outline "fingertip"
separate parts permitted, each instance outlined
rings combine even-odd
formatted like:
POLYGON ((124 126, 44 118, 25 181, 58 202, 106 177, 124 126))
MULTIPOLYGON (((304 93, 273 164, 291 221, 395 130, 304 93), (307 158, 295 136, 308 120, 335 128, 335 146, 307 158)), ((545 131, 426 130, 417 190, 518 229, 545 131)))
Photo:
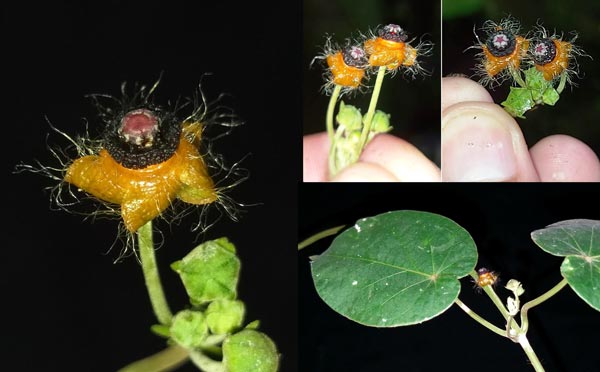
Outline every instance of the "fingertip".
POLYGON ((488 91, 480 84, 466 77, 452 76, 442 78, 441 98, 442 104, 442 111, 455 104, 472 101, 479 102, 494 102, 488 91))
POLYGON ((315 134, 307 135, 303 137, 303 182, 323 182, 327 181, 328 175, 327 160, 329 144, 327 133, 319 133, 315 134))
POLYGON ((541 180, 547 182, 600 182, 600 161, 594 151, 585 143, 573 137, 565 135, 554 135, 542 139, 531 148, 530 153, 541 180))
POLYGON ((498 105, 484 102, 463 102, 451 106, 443 113, 442 122, 442 181, 476 182, 483 181, 503 182, 514 181, 538 181, 539 179, 530 157, 526 143, 518 123, 498 105))
POLYGON ((441 182, 440 170, 437 165, 425 156, 420 150, 410 143, 401 138, 387 134, 378 134, 366 147, 360 158, 360 162, 366 162, 380 165, 390 173, 398 180, 402 182, 441 182))
POLYGON ((347 167, 338 173, 331 181, 334 182, 399 182, 399 180, 390 172, 379 164, 368 163, 364 162, 359 162, 347 167))

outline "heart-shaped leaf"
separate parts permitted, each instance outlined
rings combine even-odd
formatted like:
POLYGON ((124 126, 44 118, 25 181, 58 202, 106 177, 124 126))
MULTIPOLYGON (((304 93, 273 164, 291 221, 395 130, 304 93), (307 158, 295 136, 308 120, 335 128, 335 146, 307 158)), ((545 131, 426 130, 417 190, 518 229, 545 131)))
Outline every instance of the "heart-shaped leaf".
POLYGON ((416 211, 394 211, 361 220, 338 236, 327 250, 312 262, 312 275, 318 293, 331 308, 352 320, 365 325, 380 327, 390 327, 420 323, 440 314, 450 307, 460 292, 460 279, 473 270, 477 260, 476 246, 468 232, 448 218, 435 214, 416 211))
POLYGON ((531 236, 534 242, 543 250, 553 255, 565 257, 561 267, 561 273, 575 292, 587 303, 600 312, 600 221, 581 219, 563 221, 550 225, 545 228, 532 232, 531 236))

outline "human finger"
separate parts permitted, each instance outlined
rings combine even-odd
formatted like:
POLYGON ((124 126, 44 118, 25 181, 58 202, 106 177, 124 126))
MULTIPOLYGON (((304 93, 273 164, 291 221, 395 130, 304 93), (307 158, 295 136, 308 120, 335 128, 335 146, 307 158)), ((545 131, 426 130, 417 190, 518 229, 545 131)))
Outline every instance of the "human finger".
POLYGON ((326 182, 328 179, 328 170, 327 163, 329 147, 330 143, 326 132, 303 136, 303 182, 326 182))
POLYGON ((498 105, 487 102, 468 101, 455 103, 444 110, 442 116, 442 181, 492 181, 499 182, 522 181, 540 181, 529 154, 528 148, 520 128, 516 121, 498 105))
POLYGON ((541 181, 568 182, 596 182, 600 181, 600 162, 594 151, 587 145, 581 141, 573 137, 565 135, 554 135, 545 138, 536 143, 530 150, 531 157, 539 175, 541 181))
POLYGON ((453 77, 446 77, 442 79, 441 97, 442 105, 442 111, 451 106, 458 103, 471 101, 484 102, 493 102, 492 98, 486 89, 478 83, 470 79, 463 77, 451 76, 453 77))
POLYGON ((420 150, 410 143, 403 139, 389 134, 379 134, 367 145, 358 162, 377 164, 389 172, 401 182, 437 182, 441 181, 440 170, 436 164, 425 156, 420 150))

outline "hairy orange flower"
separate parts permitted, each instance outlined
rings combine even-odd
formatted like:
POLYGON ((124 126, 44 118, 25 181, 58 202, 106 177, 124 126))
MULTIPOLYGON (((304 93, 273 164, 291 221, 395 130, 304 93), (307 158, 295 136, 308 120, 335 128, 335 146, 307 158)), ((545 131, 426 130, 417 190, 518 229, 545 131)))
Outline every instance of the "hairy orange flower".
POLYGON ((76 159, 67 169, 64 180, 103 201, 120 205, 122 218, 128 231, 134 232, 147 222, 157 217, 177 198, 185 202, 199 205, 213 202, 218 198, 213 182, 208 174, 206 166, 198 150, 202 125, 198 122, 179 124, 163 124, 155 113, 147 109, 136 109, 125 114, 117 131, 118 136, 107 138, 105 147, 101 149, 97 155, 89 155, 76 159))
POLYGON ((484 55, 485 55, 484 67, 488 75, 492 77, 498 74, 509 67, 510 64, 515 69, 519 69, 522 58, 525 56, 529 43, 530 42, 521 36, 515 36, 503 30, 497 30, 499 31, 491 36, 487 44, 482 46, 484 55), (502 45, 507 44, 513 45, 510 48, 501 49, 495 45, 502 45))
POLYGON ((479 62, 475 69, 476 75, 480 76, 480 83, 489 86, 493 86, 498 85, 511 78, 513 72, 519 70, 522 61, 526 56, 529 44, 529 40, 525 37, 519 35, 520 27, 520 23, 511 17, 502 20, 498 24, 490 20, 487 21, 483 24, 482 29, 486 37, 485 42, 481 42, 477 34, 475 34, 478 42, 475 46, 470 47, 482 50, 477 55, 479 58, 479 62))
POLYGON ((353 65, 346 62, 344 57, 344 53, 341 51, 334 54, 332 54, 326 57, 327 63, 333 77, 332 82, 337 85, 351 88, 355 88, 359 87, 366 71, 362 68, 353 66, 353 65))
MULTIPOLYGON (((365 50, 369 56, 369 65, 378 67, 385 66, 391 70, 396 68, 403 64, 406 58, 407 46, 405 42, 408 36, 399 25, 389 24, 379 30, 379 36, 365 41, 364 44, 365 50)), ((411 63, 414 63, 416 52, 411 63)))
POLYGON ((575 42, 578 36, 574 31, 572 37, 569 41, 564 40, 562 35, 550 34, 543 26, 539 25, 536 29, 530 45, 529 52, 530 58, 536 69, 542 73, 545 80, 550 81, 564 76, 567 82, 573 84, 572 77, 578 75, 578 64, 576 58, 578 56, 589 57, 575 42))
POLYGON ((569 62, 569 55, 571 48, 571 43, 554 39, 546 38, 544 39, 536 40, 534 44, 532 44, 531 51, 536 69, 541 72, 542 72, 545 80, 550 81, 559 75, 568 68, 569 62))

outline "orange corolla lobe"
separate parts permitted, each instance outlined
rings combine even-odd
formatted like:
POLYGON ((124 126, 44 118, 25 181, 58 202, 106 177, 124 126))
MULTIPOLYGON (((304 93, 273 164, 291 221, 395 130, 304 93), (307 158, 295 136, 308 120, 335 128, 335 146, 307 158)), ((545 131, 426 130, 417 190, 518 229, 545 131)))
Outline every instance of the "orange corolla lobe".
POLYGON ((133 233, 143 225, 160 215, 177 198, 185 202, 198 205, 206 204, 216 201, 218 196, 211 178, 208 173, 206 165, 199 152, 198 145, 202 128, 201 123, 186 123, 183 128, 177 148, 173 155, 165 161, 137 169, 127 168, 117 162, 106 149, 101 149, 97 155, 84 156, 75 160, 67 169, 64 180, 99 199, 110 203, 119 204, 121 208, 121 215, 127 230, 133 233))

